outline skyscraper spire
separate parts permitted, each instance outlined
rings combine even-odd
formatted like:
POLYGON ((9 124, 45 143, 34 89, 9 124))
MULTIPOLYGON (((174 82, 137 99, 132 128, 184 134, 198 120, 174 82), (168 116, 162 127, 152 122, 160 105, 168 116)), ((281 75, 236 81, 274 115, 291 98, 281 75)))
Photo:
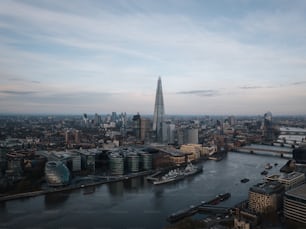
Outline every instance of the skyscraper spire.
POLYGON ((156 138, 157 142, 162 142, 162 135, 163 131, 162 130, 164 114, 165 114, 163 97, 162 88, 161 77, 159 77, 158 80, 156 94, 154 111, 153 124, 153 132, 154 130, 156 134, 156 138))

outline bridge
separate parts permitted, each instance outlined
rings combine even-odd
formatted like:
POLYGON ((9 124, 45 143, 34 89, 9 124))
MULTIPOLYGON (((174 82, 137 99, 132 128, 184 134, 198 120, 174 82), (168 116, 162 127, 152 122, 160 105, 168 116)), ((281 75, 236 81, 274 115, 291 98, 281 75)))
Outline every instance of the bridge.
POLYGON ((285 155, 292 155, 293 148, 281 147, 264 145, 260 145, 252 144, 253 145, 245 146, 241 147, 236 149, 237 152, 249 153, 253 154, 278 154, 282 157, 285 155))

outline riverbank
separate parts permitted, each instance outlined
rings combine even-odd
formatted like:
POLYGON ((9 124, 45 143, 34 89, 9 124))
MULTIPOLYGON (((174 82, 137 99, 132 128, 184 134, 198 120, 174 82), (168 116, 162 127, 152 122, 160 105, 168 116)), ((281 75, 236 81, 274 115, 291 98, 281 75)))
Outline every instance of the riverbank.
MULTIPOLYGON (((148 181, 145 176, 129 179, 119 182, 114 182, 104 185, 100 185, 96 187, 94 192, 84 196, 84 189, 59 193, 52 195, 41 195, 36 197, 19 199, 5 202, 0 205, 0 228, 16 229, 31 228, 35 227, 47 229, 60 228, 88 228, 90 222, 90 227, 95 228, 110 228, 114 229, 131 228, 140 228, 151 229, 173 227, 165 218, 180 209, 187 209, 191 204, 199 203, 203 200, 209 200, 215 197, 216 194, 220 193, 231 192, 231 197, 220 205, 220 207, 231 207, 248 198, 249 187, 262 181, 263 177, 260 173, 268 162, 280 165, 287 163, 285 159, 278 157, 271 157, 248 154, 229 152, 223 160, 217 162, 211 160, 203 161, 198 165, 203 165, 203 173, 181 181, 157 186, 148 181), (245 184, 239 181, 245 177, 251 180, 245 184)), ((274 166, 270 171, 271 174, 279 171, 280 166, 274 166)), ((205 216, 198 214, 192 217, 201 221, 205 216)))
MULTIPOLYGON (((50 187, 40 190, 29 192, 20 193, 16 194, 6 195, 0 197, 0 202, 2 202, 24 198, 37 197, 35 196, 43 195, 51 193, 63 192, 73 190, 89 187, 101 185, 109 183, 117 182, 134 178, 138 177, 147 176, 155 172, 154 170, 149 170, 151 171, 146 171, 119 176, 94 176, 98 179, 102 179, 99 181, 92 182, 77 184, 70 185, 63 187, 53 187, 55 188, 50 187)), ((93 176, 88 177, 92 179, 93 176)))

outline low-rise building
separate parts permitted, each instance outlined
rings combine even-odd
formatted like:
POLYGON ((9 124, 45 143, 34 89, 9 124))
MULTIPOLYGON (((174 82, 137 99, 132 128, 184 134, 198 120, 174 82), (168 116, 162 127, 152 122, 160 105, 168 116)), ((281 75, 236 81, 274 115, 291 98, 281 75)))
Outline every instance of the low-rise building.
POLYGON ((277 181, 282 184, 284 185, 286 191, 301 184, 305 182, 305 177, 304 173, 302 173, 294 171, 295 172, 292 172, 287 174, 277 175, 273 175, 266 177, 266 180, 269 181, 277 181))
POLYGON ((217 146, 213 145, 215 146, 206 146, 202 147, 201 156, 208 156, 213 154, 217 152, 217 146))
POLYGON ((284 214, 285 218, 293 220, 302 223, 306 225, 306 184, 303 184, 286 192, 284 198, 284 214))
POLYGON ((251 224, 247 221, 243 219, 234 218, 234 229, 251 229, 251 224))
MULTIPOLYGON (((169 151, 170 160, 173 164, 180 165, 186 163, 186 154, 179 151, 169 151)), ((190 155, 192 155, 191 152, 190 155)))
POLYGON ((202 149, 203 148, 201 144, 184 144, 186 145, 181 145, 180 150, 185 153, 192 153, 194 158, 196 159, 196 160, 200 158, 202 149))
POLYGON ((262 183, 256 184, 249 189, 249 209, 256 212, 261 214, 276 211, 281 207, 282 200, 282 196, 284 192, 284 187, 281 183, 275 181, 264 183, 262 183))

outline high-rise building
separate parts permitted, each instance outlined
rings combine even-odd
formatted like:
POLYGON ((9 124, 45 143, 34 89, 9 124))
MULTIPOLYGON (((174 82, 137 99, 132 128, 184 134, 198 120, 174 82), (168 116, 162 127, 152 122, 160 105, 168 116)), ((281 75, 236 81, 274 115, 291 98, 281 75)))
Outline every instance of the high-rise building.
POLYGON ((284 214, 285 218, 293 220, 304 224, 305 227, 306 223, 306 184, 302 184, 302 185, 290 190, 285 193, 284 202, 284 214))
POLYGON ((136 115, 134 115, 132 121, 133 119, 133 132, 134 136, 138 139, 140 139, 141 135, 141 115, 140 117, 139 113, 136 115))
POLYGON ((262 123, 262 133, 264 140, 268 141, 272 141, 274 139, 274 135, 272 119, 272 113, 270 112, 268 112, 264 114, 264 117, 262 123))
POLYGON ((249 189, 249 209, 252 210, 257 213, 269 213, 274 211, 275 212, 281 207, 282 197, 284 190, 284 186, 280 183, 276 181, 271 181, 273 182, 261 183, 257 184, 253 186, 249 189))
POLYGON ((151 120, 146 118, 141 117, 140 124, 140 136, 141 140, 145 140, 149 138, 149 133, 151 129, 151 124, 152 126, 151 120))
POLYGON ((156 134, 156 141, 158 142, 162 142, 163 138, 162 139, 163 131, 163 121, 165 113, 164 106, 163 95, 162 90, 162 86, 161 79, 159 76, 157 87, 156 94, 154 111, 153 124, 153 130, 156 134))

